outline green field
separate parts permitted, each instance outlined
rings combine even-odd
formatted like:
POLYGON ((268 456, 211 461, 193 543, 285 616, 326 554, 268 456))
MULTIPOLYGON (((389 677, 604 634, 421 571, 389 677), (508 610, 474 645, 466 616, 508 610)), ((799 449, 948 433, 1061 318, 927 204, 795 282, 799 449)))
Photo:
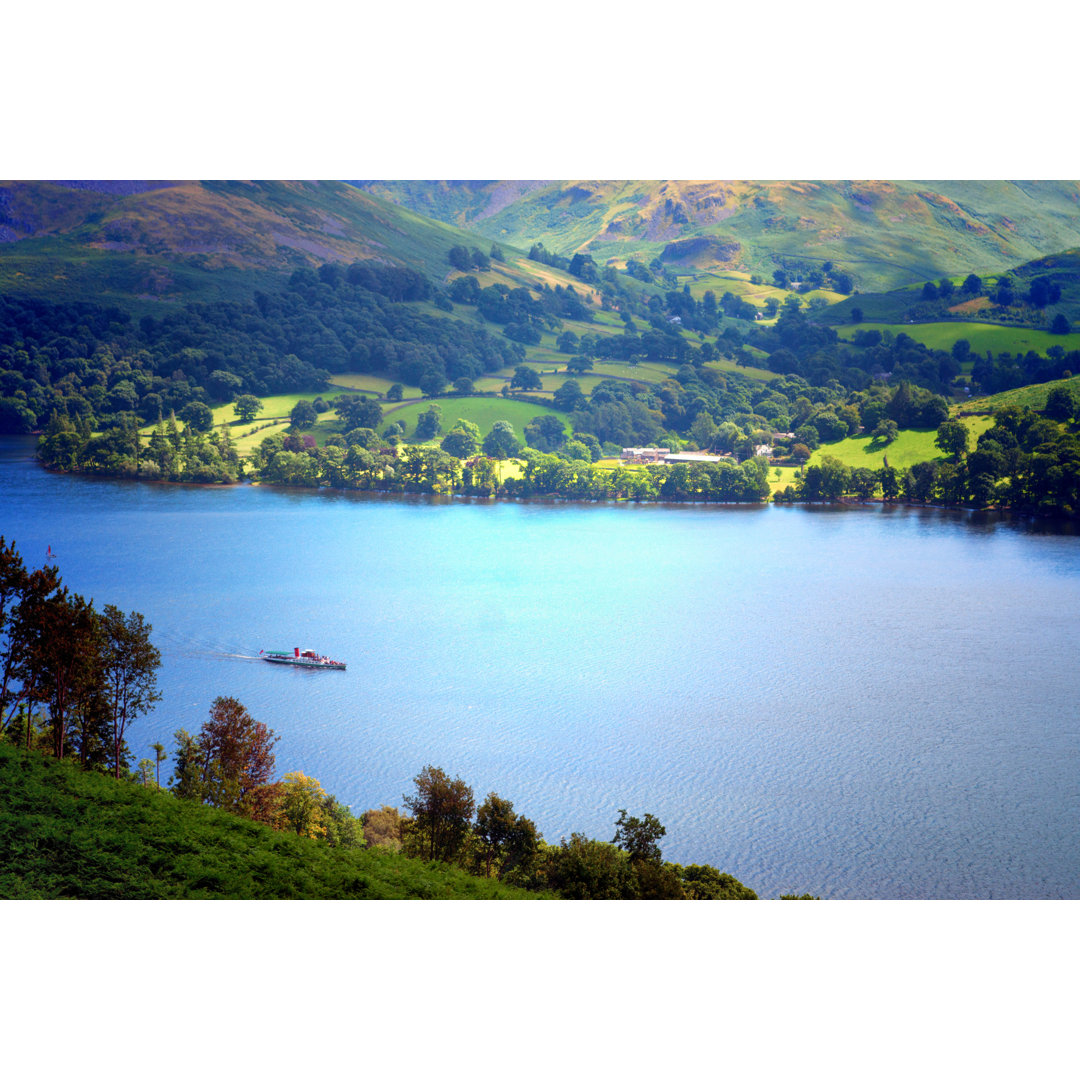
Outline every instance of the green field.
MULTIPOLYGON (((828 456, 835 458, 850 467, 882 468, 886 456, 891 467, 899 469, 907 469, 919 462, 947 457, 935 444, 936 430, 901 430, 896 440, 886 446, 879 442, 873 442, 869 435, 853 436, 838 442, 823 445, 811 455, 808 464, 819 464, 823 457, 828 456)), ((971 433, 971 446, 992 423, 991 417, 961 417, 971 433)))
POLYGON ((1046 331, 1017 327, 1009 327, 986 323, 949 321, 932 323, 896 324, 868 322, 840 327, 837 332, 841 339, 850 340, 858 330, 877 330, 895 335, 903 333, 930 348, 948 351, 957 340, 967 339, 975 353, 990 351, 994 353, 1009 352, 1016 355, 1032 350, 1044 356, 1052 345, 1060 345, 1067 349, 1075 347, 1074 335, 1054 335, 1046 331))
POLYGON ((442 412, 442 428, 444 433, 449 431, 458 418, 477 424, 482 435, 487 435, 497 420, 509 420, 520 439, 527 423, 537 416, 547 414, 557 416, 565 423, 565 415, 556 410, 529 402, 485 397, 457 397, 430 400, 407 404, 384 411, 383 432, 390 423, 401 420, 405 422, 409 438, 414 433, 418 416, 432 404, 438 404, 442 412))
MULTIPOLYGON (((371 374, 349 373, 333 374, 329 394, 342 390, 349 392, 356 392, 374 394, 383 397, 395 381, 387 377, 371 374)), ((417 387, 403 385, 403 398, 418 398, 422 396, 422 391, 417 387)))

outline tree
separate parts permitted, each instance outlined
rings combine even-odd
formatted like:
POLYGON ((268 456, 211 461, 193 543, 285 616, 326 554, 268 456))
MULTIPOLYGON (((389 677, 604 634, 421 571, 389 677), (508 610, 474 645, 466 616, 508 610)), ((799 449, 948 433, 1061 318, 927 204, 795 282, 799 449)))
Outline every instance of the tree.
POLYGON ((525 390, 534 389, 538 390, 543 388, 542 380, 536 371, 526 365, 516 365, 510 384, 511 388, 519 388, 525 390))
POLYGON ((310 428, 317 422, 318 415, 312 403, 305 399, 300 399, 292 408, 289 415, 292 426, 299 429, 310 428))
POLYGON ((324 806, 328 797, 318 780, 298 771, 289 773, 283 778, 278 810, 282 822, 298 835, 315 839, 325 837, 327 831, 324 816, 324 806))
POLYGON ((374 430, 379 427, 382 421, 382 410, 379 403, 362 395, 340 395, 334 402, 334 406, 343 423, 343 430, 348 431, 358 428, 368 428, 374 430))
POLYGON ((242 422, 251 422, 264 407, 263 402, 253 394, 242 394, 234 401, 234 412, 242 422))
POLYGON ((578 351, 579 341, 578 335, 570 330, 568 330, 558 336, 556 340, 556 344, 559 351, 566 354, 574 354, 578 351))
POLYGON ((441 408, 433 403, 425 412, 420 414, 417 420, 415 434, 416 440, 427 441, 438 435, 441 429, 441 408))
POLYGON ((386 847, 399 852, 402 847, 404 821, 398 810, 385 804, 379 810, 372 809, 365 812, 361 817, 364 839, 368 847, 386 847))
POLYGON ((563 422, 558 416, 548 413, 534 418, 525 426, 524 433, 528 445, 545 452, 552 453, 560 449, 566 441, 566 430, 563 422))
POLYGON ((512 424, 505 420, 496 420, 493 425, 491 430, 483 440, 482 447, 483 453, 492 458, 503 459, 516 455, 520 448, 520 444, 515 434, 512 424))
POLYGON ((534 822, 513 812, 513 803, 490 793, 477 811, 474 832, 479 844, 478 857, 484 868, 484 876, 491 877, 493 870, 500 881, 513 872, 528 873, 539 849, 539 837, 534 822))
POLYGON ((703 410, 698 413, 690 427, 690 435, 701 449, 706 450, 711 448, 714 444, 720 429, 709 412, 703 410))
POLYGON ((453 268, 463 272, 472 268, 472 259, 468 248, 463 245, 453 245, 448 252, 448 262, 453 268))
POLYGON ((588 356, 579 354, 571 357, 566 364, 566 369, 569 374, 583 374, 593 368, 594 364, 593 359, 588 356))
POLYGON ((973 273, 966 277, 961 287, 961 292, 971 295, 977 295, 982 292, 983 284, 981 278, 977 275, 973 273))
POLYGON ((173 755, 174 769, 169 787, 178 798, 194 801, 203 801, 206 788, 204 778, 208 770, 208 763, 197 739, 184 729, 179 729, 174 734, 176 745, 173 755))
POLYGON ((160 766, 168 757, 163 744, 154 742, 151 746, 155 753, 156 781, 158 787, 160 788, 160 766))
POLYGON ((48 705, 53 736, 53 755, 61 760, 64 756, 68 724, 73 710, 99 684, 102 647, 100 622, 91 602, 63 588, 34 607, 26 627, 28 645, 23 673, 25 683, 28 667, 36 669, 38 682, 37 692, 48 705))
POLYGON ((893 442, 898 437, 899 429, 896 421, 889 419, 882 419, 873 429, 871 433, 872 441, 881 442, 887 445, 893 442))
POLYGON ((589 839, 582 834, 573 833, 568 841, 564 839, 559 846, 545 850, 544 875, 549 885, 566 899, 589 900, 617 900, 634 898, 637 892, 635 875, 627 854, 612 844, 589 839))
POLYGON ((1076 399, 1071 389, 1066 386, 1058 386, 1049 392, 1043 414, 1051 419, 1063 422, 1069 421, 1076 415, 1077 407, 1076 399))
POLYGON ((685 897, 691 900, 758 900, 757 894, 729 874, 722 874, 713 866, 696 864, 679 868, 679 873, 685 897))
POLYGON ((217 697, 212 704, 209 720, 203 724, 198 741, 198 750, 203 763, 204 802, 249 817, 254 816, 257 790, 271 782, 275 766, 273 747, 278 740, 272 731, 252 717, 239 701, 231 697, 217 697))
POLYGON ((645 861, 659 864, 661 860, 661 851, 657 842, 667 831, 653 815, 646 813, 643 819, 628 816, 626 810, 618 810, 615 835, 611 842, 628 853, 632 862, 645 861))
POLYGON ((213 414, 209 407, 200 401, 191 401, 180 410, 179 418, 190 430, 204 433, 210 431, 213 427, 213 414))
POLYGON ((435 370, 428 370, 422 375, 418 381, 418 385, 422 393, 426 397, 435 397, 442 393, 447 381, 444 372, 435 370))
POLYGON ((19 606, 25 599, 30 579, 23 561, 16 548, 15 543, 5 544, 4 537, 0 534, 0 733, 4 729, 10 717, 7 708, 10 700, 21 701, 22 695, 16 694, 14 677, 23 645, 20 635, 14 631, 19 606))
POLYGON ((386 393, 387 400, 391 402, 399 402, 403 399, 404 386, 400 383, 395 383, 390 386, 386 393))
POLYGON ((949 419, 939 425, 935 439, 935 444, 946 453, 951 455, 956 461, 968 450, 969 440, 969 430, 963 422, 957 419, 949 419))
POLYGON ((160 652, 150 641, 151 627, 137 611, 126 616, 113 605, 106 605, 101 616, 101 625, 104 636, 103 663, 104 686, 112 717, 114 774, 119 780, 125 728, 140 715, 151 710, 160 697, 157 691, 157 670, 160 665, 160 652))
POLYGON ((478 426, 471 422, 459 418, 452 429, 443 439, 440 445, 443 450, 461 460, 474 456, 478 451, 480 444, 480 434, 478 426))
POLYGON ((585 397, 577 380, 567 379, 553 393, 552 402, 555 407, 563 411, 570 412, 586 403, 585 397))
POLYGON ((1070 323, 1064 314, 1058 313, 1053 320, 1049 332, 1060 335, 1068 335, 1071 331, 1070 323))
POLYGON ((416 791, 414 795, 404 795, 403 800, 413 819, 408 831, 408 838, 415 843, 417 851, 430 860, 452 861, 458 854, 469 832, 474 810, 473 792, 459 777, 451 780, 442 769, 428 765, 414 779, 416 791))

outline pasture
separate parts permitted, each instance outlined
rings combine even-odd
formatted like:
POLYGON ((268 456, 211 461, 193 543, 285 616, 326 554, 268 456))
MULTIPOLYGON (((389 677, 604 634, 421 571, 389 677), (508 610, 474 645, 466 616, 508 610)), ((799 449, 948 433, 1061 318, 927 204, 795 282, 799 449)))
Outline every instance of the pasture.
POLYGON ((897 324, 872 322, 837 327, 838 336, 844 340, 850 340, 858 330, 877 330, 894 336, 902 332, 929 348, 949 351, 957 340, 966 339, 975 353, 992 352, 996 354, 1004 352, 1022 355, 1030 350, 1045 356, 1050 346, 1059 345, 1067 349, 1075 347, 1069 343, 1075 340, 1072 335, 1055 335, 1043 330, 974 322, 942 322, 897 324))
MULTIPOLYGON (((833 457, 850 467, 881 469, 887 456, 889 466, 898 469, 907 469, 919 462, 947 457, 935 444, 936 431, 932 429, 918 430, 901 430, 896 440, 887 445, 879 441, 873 441, 869 435, 856 436, 821 446, 811 455, 808 464, 819 464, 824 456, 833 457)), ((960 417, 969 429, 972 448, 979 435, 993 424, 990 417, 965 417, 960 417)))
POLYGON ((383 433, 389 425, 396 421, 404 421, 408 439, 414 434, 418 416, 432 404, 438 404, 442 413, 442 432, 447 433, 459 418, 475 423, 484 436, 490 431, 497 420, 507 420, 512 424, 516 435, 521 439, 524 427, 536 416, 548 414, 556 416, 565 424, 565 415, 551 408, 529 402, 505 399, 497 397, 453 397, 410 403, 384 410, 384 421, 380 429, 383 433))

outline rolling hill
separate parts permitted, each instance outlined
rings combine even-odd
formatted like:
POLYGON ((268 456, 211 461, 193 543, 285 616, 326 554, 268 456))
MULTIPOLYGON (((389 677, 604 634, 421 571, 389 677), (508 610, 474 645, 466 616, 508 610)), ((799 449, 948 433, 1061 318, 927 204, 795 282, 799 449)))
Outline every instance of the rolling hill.
MULTIPOLYGON (((448 275, 447 252, 454 244, 489 249, 489 239, 423 216, 339 182, 74 181, 0 183, 0 292, 16 295, 34 295, 59 300, 174 302, 195 299, 240 299, 298 267, 364 259, 409 267, 440 281, 448 275)), ((510 285, 573 280, 510 253, 504 275, 510 285)))
POLYGON ((1073 181, 830 181, 826 182, 682 181, 355 181, 362 188, 418 212, 527 250, 537 239, 559 255, 588 250, 597 261, 660 258, 707 268, 739 269, 770 276, 777 267, 832 261, 851 274, 860 289, 880 291, 952 272, 993 273, 1080 243, 1080 183, 1073 181))

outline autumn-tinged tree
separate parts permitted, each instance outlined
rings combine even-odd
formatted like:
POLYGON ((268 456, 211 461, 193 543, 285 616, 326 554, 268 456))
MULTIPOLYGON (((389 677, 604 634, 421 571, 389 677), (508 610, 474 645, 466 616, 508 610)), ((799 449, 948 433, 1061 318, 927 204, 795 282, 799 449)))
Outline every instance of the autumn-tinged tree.
POLYGON ((63 759, 72 711, 101 681, 101 629, 99 619, 91 603, 63 588, 35 609, 29 629, 29 646, 25 667, 35 669, 41 674, 40 694, 48 701, 54 754, 59 759, 63 759))
POLYGON ((414 779, 416 794, 403 796, 404 804, 414 817, 406 838, 413 841, 416 852, 426 858, 452 861, 459 852, 468 834, 474 810, 473 791, 459 777, 451 781, 444 770, 428 765, 414 779))
POLYGON ((156 690, 157 670, 160 665, 160 651, 148 640, 152 628, 137 611, 126 616, 113 605, 106 605, 100 619, 104 637, 104 671, 106 692, 112 712, 114 762, 114 774, 119 780, 124 733, 128 724, 153 707, 160 697, 156 690))
POLYGON ((327 796, 318 780, 298 771, 286 774, 282 782, 278 810, 285 827, 299 835, 314 838, 324 838, 327 832, 323 811, 327 796))
POLYGON ((380 809, 372 809, 363 813, 361 817, 364 838, 368 847, 386 847, 399 852, 402 847, 405 820, 396 808, 384 804, 380 809))
POLYGON ((231 697, 218 697, 213 702, 209 719, 203 725, 197 742, 203 765, 204 802, 251 818, 259 808, 258 789, 271 783, 275 766, 273 747, 278 738, 263 723, 256 721, 239 701, 231 697))

